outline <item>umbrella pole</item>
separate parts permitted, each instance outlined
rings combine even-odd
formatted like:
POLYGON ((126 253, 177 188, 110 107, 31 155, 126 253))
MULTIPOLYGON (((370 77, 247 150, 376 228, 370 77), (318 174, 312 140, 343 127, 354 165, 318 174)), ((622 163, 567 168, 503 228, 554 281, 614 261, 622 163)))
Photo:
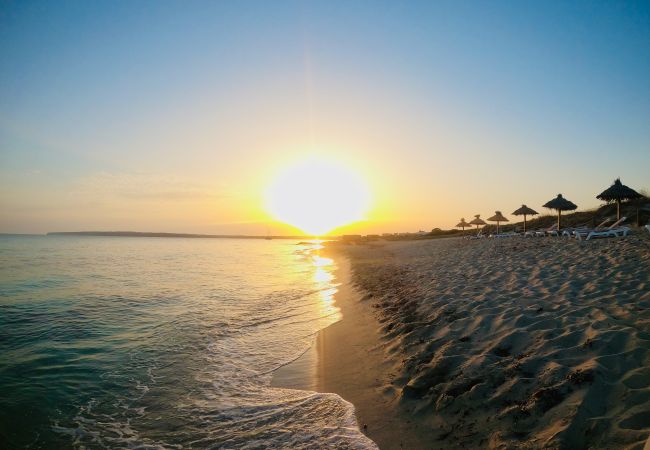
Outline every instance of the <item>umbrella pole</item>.
POLYGON ((560 231, 561 227, 561 211, 562 210, 558 209, 558 217, 557 228, 558 232, 560 231))
POLYGON ((617 221, 620 220, 620 210, 621 200, 619 199, 617 199, 617 221))
POLYGON ((524 226, 523 230, 525 234, 526 232, 526 214, 524 214, 524 226))

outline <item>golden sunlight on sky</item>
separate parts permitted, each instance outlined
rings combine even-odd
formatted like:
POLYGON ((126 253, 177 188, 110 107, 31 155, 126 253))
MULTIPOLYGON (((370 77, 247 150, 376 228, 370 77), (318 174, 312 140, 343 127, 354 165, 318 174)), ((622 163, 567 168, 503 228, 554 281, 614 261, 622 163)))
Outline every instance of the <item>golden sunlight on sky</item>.
POLYGON ((452 227, 463 217, 503 211, 506 217, 523 203, 545 214, 542 205, 560 193, 584 210, 601 205, 595 196, 618 178, 637 191, 648 190, 650 100, 647 4, 607 2, 580 5, 555 3, 533 8, 515 3, 482 5, 459 2, 360 3, 340 2, 260 2, 253 5, 228 2, 150 4, 133 2, 84 3, 10 2, 0 20, 0 233, 44 233, 50 231, 139 231, 219 234, 276 235, 405 232, 452 227))

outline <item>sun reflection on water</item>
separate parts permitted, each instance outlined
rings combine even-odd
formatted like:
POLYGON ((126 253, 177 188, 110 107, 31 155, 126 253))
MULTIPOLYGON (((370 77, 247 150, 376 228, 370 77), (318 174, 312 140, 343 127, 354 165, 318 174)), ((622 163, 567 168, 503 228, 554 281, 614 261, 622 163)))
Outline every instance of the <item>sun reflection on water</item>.
POLYGON ((331 272, 330 272, 326 269, 321 267, 317 267, 314 274, 314 280, 319 283, 324 283, 322 284, 328 283, 333 280, 333 276, 331 272))
POLYGON ((327 315, 338 313, 338 309, 334 305, 334 296, 338 290, 337 285, 334 281, 335 278, 334 273, 336 266, 332 258, 322 256, 318 253, 323 247, 320 241, 316 241, 312 249, 311 260, 311 264, 314 269, 313 275, 313 279, 316 283, 320 291, 322 314, 327 315))

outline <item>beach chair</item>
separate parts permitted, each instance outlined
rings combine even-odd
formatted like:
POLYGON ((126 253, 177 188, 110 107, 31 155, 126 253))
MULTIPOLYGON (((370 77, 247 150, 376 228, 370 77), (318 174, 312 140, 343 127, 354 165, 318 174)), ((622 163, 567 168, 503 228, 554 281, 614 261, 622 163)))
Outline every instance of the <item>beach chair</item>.
POLYGON ((568 228, 562 231, 562 236, 570 237, 574 236, 578 233, 587 234, 592 231, 601 230, 605 227, 606 224, 612 220, 611 218, 607 218, 594 228, 588 227, 587 224, 584 224, 574 228, 568 228))
MULTIPOLYGON (((577 230, 573 232, 574 236, 579 240, 586 239, 584 240, 589 240, 588 236, 592 234, 592 237, 612 237, 611 232, 615 231, 619 233, 624 233, 625 237, 629 231, 629 228, 620 226, 628 217, 623 217, 611 225, 609 227, 603 228, 596 227, 595 229, 577 230), (627 230, 623 230, 624 227, 627 230)), ((617 236, 616 232, 613 236, 617 236)))
POLYGON ((480 229, 478 233, 476 235, 472 236, 468 236, 467 239, 481 239, 487 236, 483 234, 483 229, 480 229))
POLYGON ((538 233, 539 236, 559 236, 559 232, 557 224, 554 224, 551 228, 544 231, 545 232, 538 233))
MULTIPOLYGON (((549 235, 557 237, 562 236, 566 236, 570 237, 574 230, 582 230, 593 229, 588 226, 591 222, 587 222, 575 227, 568 227, 561 230, 552 230, 546 233, 549 235)), ((602 222, 605 223, 607 222, 602 222)))
POLYGON ((490 238, 508 238, 518 236, 520 236, 520 234, 513 231, 514 232, 510 232, 495 234, 490 235, 490 238))
POLYGON ((540 230, 535 231, 535 236, 539 237, 548 236, 552 236, 552 233, 555 233, 557 229, 557 223, 554 223, 554 224, 547 228, 540 230))
POLYGON ((624 237, 629 234, 630 228, 628 227, 621 227, 610 230, 604 231, 593 231, 588 234, 585 240, 589 240, 594 238, 613 237, 624 237))
POLYGON ((537 237, 546 236, 549 231, 554 231, 557 227, 557 223, 555 223, 549 227, 544 229, 540 229, 531 231, 527 231, 524 236, 525 237, 537 237))

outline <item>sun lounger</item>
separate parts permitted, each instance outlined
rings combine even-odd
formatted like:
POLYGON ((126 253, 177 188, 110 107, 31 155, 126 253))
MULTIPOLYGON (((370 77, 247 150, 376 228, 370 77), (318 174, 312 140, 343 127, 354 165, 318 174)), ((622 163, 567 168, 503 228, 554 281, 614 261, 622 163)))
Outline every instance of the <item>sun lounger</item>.
POLYGON ((573 231, 578 230, 586 230, 590 229, 587 225, 586 223, 575 227, 568 227, 558 231, 559 230, 554 230, 550 232, 549 231, 549 235, 556 236, 563 236, 571 237, 573 231))
POLYGON ((572 228, 564 229, 562 232, 562 236, 565 237, 569 237, 569 238, 575 235, 575 233, 583 233, 593 231, 593 229, 586 227, 575 227, 577 228, 572 228))
POLYGON ((596 227, 592 228, 584 224, 574 228, 567 228, 562 231, 562 236, 570 237, 575 236, 576 233, 587 234, 592 231, 603 230, 604 226, 613 219, 607 218, 596 227))
POLYGON ((645 226, 646 229, 649 233, 650 231, 650 224, 646 225, 645 226))
POLYGON ((592 239, 587 237, 592 234, 592 237, 608 237, 617 236, 622 233, 626 236, 630 229, 626 227, 621 227, 621 224, 628 218, 623 217, 608 227, 598 229, 576 230, 572 233, 577 239, 581 240, 585 238, 590 239, 592 239), (618 231, 614 235, 606 234, 613 231, 618 231))
POLYGON ((624 237, 628 235, 630 228, 628 227, 621 227, 613 229, 604 231, 592 231, 586 236, 585 240, 590 240, 594 238, 613 237, 624 237))
POLYGON ((483 229, 481 229, 476 235, 472 236, 468 236, 467 239, 481 239, 487 236, 483 234, 483 229))
POLYGON ((551 226, 545 229, 540 229, 536 230, 528 231, 524 234, 524 237, 535 237, 544 236, 548 233, 547 232, 555 230, 557 228, 557 224, 556 223, 551 226))
POLYGON ((490 235, 490 238, 508 238, 513 237, 520 236, 520 234, 515 232, 508 232, 506 233, 494 234, 490 235))
POLYGON ((558 228, 557 224, 554 224, 554 225, 545 230, 540 231, 536 232, 536 236, 542 237, 545 236, 558 236, 558 228))

